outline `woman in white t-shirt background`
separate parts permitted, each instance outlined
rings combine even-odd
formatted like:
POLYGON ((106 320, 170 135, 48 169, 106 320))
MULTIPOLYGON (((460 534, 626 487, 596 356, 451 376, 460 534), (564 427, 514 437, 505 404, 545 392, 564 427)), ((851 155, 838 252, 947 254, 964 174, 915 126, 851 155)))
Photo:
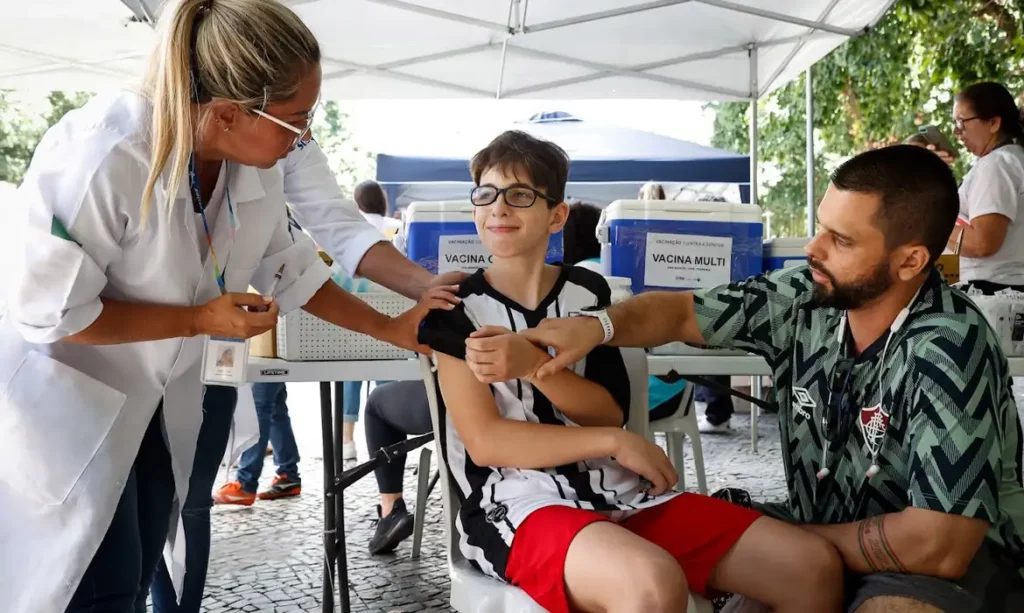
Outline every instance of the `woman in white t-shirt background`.
MULTIPOLYGON (((953 110, 954 134, 977 159, 960 186, 960 221, 950 237, 949 247, 955 250, 959 244, 961 280, 989 295, 1010 286, 1024 292, 1024 197, 1024 132, 1019 111, 1013 97, 1002 84, 991 82, 982 82, 967 87, 957 94, 953 110)), ((952 162, 948 153, 936 151, 946 162, 952 162)))

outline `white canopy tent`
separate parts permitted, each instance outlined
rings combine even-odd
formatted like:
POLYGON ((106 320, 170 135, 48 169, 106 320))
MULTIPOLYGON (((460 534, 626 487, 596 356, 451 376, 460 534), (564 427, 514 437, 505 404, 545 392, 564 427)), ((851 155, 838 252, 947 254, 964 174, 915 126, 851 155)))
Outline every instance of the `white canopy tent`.
MULTIPOLYGON (((880 19, 893 0, 619 0, 286 0, 307 22, 323 45, 324 97, 336 99, 432 98, 639 99, 755 100, 789 82, 843 42, 866 31, 880 19)), ((0 0, 0 88, 97 89, 136 81, 153 37, 150 27, 165 0, 0 0)), ((756 115, 751 127, 752 150, 756 151, 756 115)), ((752 156, 752 184, 756 185, 756 156, 752 156)))

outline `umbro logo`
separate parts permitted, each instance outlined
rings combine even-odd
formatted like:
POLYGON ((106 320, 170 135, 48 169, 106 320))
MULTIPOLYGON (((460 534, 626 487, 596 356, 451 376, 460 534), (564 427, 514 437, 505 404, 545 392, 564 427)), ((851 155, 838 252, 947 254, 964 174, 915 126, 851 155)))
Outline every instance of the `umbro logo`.
POLYGON ((486 515, 487 521, 491 523, 497 523, 505 520, 508 513, 508 509, 507 505, 500 503, 488 511, 486 515))
POLYGON ((798 387, 793 387, 793 398, 792 405, 793 411, 808 421, 813 420, 813 411, 817 408, 817 404, 814 400, 810 393, 806 388, 798 387))

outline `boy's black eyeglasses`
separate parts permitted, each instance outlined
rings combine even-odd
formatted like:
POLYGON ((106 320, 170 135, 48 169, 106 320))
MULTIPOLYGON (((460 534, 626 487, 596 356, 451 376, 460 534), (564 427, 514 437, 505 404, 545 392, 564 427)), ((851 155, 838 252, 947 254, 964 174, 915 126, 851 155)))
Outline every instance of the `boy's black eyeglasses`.
POLYGON ((821 418, 822 434, 827 441, 833 444, 842 443, 846 441, 854 416, 853 401, 851 388, 853 380, 852 376, 855 359, 848 357, 837 362, 833 371, 830 382, 828 405, 821 418))
POLYGON ((536 201, 538 197, 554 205, 556 201, 535 189, 527 186, 512 186, 500 189, 490 185, 476 186, 471 192, 470 197, 473 206, 485 206, 493 204, 500 195, 504 194, 504 198, 507 205, 516 208, 530 208, 536 201))

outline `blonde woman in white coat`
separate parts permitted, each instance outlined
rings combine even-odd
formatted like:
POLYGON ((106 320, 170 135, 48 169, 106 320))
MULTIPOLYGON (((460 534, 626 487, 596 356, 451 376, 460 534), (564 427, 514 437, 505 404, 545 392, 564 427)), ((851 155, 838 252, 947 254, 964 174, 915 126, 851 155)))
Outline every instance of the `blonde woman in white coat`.
POLYGON ((0 481, 0 587, 5 611, 28 613, 66 611, 132 613, 145 610, 145 593, 176 513, 172 501, 185 499, 202 412, 201 357, 204 335, 249 337, 271 328, 280 312, 302 307, 319 317, 408 348, 416 348, 415 331, 427 307, 447 308, 455 298, 445 289, 430 290, 417 308, 394 320, 374 311, 336 286, 310 240, 288 228, 279 162, 305 137, 320 90, 320 51, 313 36, 292 12, 274 0, 217 0, 218 10, 230 11, 238 28, 248 27, 250 36, 212 36, 198 55, 171 41, 194 37, 194 13, 210 10, 210 0, 186 0, 168 8, 143 95, 124 93, 98 98, 51 129, 41 142, 19 194, 19 205, 28 210, 16 278, 4 289, 9 303, 0 323, 0 458, 6 469, 0 481), (250 285, 266 293, 282 263, 285 272, 273 299, 244 293, 250 285), (268 307, 260 314, 243 307, 268 307))

